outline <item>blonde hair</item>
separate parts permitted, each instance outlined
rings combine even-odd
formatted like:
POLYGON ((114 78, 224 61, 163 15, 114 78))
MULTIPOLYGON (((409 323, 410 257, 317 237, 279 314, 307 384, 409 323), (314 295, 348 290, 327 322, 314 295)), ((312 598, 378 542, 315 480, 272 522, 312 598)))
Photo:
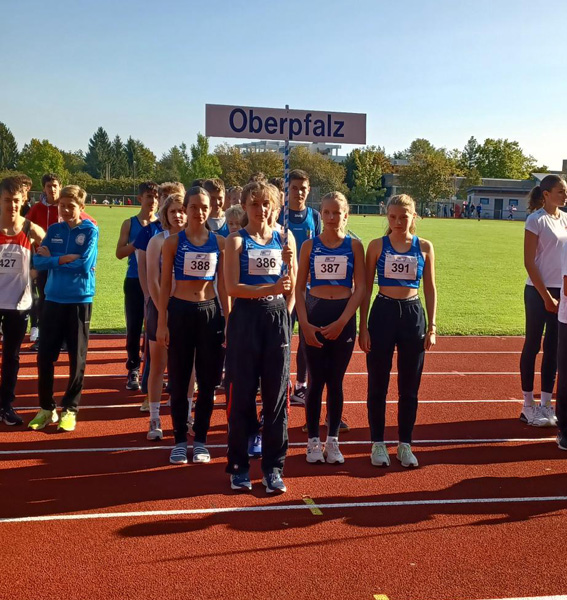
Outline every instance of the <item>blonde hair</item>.
MULTIPOLYGON (((280 193, 275 186, 264 182, 257 181, 253 181, 244 186, 241 196, 241 203, 244 208, 249 198, 265 198, 269 200, 272 211, 277 208, 280 203, 280 193)), ((247 214, 244 214, 241 223, 244 228, 248 223, 247 214)))
MULTIPOLYGON (((350 208, 347 199, 344 194, 338 191, 334 191, 326 194, 321 198, 320 204, 320 208, 322 211, 323 203, 330 200, 338 202, 348 217, 350 208)), ((344 231, 346 227, 346 219, 341 228, 344 231)))
POLYGON ((242 221, 242 219, 245 214, 244 210, 240 204, 236 204, 228 208, 225 212, 225 218, 228 222, 228 220, 236 219, 240 224, 242 221))
POLYGON ((158 186, 158 197, 168 197, 175 194, 185 195, 185 188, 183 184, 179 182, 164 182, 158 186))
MULTIPOLYGON (((407 194, 400 194, 391 197, 388 201, 386 207, 386 214, 390 206, 399 206, 408 209, 415 214, 416 210, 415 202, 412 197, 407 194)), ((410 233, 415 234, 416 229, 415 216, 410 227, 410 233)), ((389 225, 385 234, 388 235, 393 232, 392 231, 389 225)))
POLYGON ((59 198, 68 198, 75 201, 82 209, 85 207, 87 192, 79 186, 75 185, 68 185, 61 189, 59 198))
POLYGON ((184 209, 184 198, 183 194, 179 193, 175 193, 169 195, 165 200, 163 205, 159 211, 158 218, 162 225, 165 230, 171 230, 171 224, 168 218, 168 211, 172 204, 177 203, 181 205, 182 209, 184 209))

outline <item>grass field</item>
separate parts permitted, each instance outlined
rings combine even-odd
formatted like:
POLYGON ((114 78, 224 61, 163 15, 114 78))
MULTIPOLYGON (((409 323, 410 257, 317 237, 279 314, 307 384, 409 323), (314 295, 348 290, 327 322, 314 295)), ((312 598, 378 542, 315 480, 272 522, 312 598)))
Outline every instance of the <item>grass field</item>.
MULTIPOLYGON (((455 334, 518 335, 524 333, 523 290, 525 278, 522 253, 523 243, 523 222, 425 219, 418 223, 418 234, 434 242, 436 254, 438 295, 439 295, 437 324, 439 334, 455 334)), ((123 296, 122 288, 127 262, 115 259, 115 247, 122 221, 138 211, 133 208, 111 208, 100 206, 88 206, 87 211, 98 221, 100 229, 99 258, 97 269, 97 291, 94 304, 92 331, 101 332, 124 331, 123 296)), ((352 216, 348 225, 367 245, 370 240, 383 234, 386 224, 384 217, 370 216, 352 216)))

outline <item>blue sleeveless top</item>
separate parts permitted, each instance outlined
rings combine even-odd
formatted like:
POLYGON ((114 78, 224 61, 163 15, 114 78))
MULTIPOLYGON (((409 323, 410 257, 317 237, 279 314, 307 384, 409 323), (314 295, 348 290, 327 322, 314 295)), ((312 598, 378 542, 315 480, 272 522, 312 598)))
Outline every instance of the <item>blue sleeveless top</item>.
POLYGON ((242 238, 242 250, 240 256, 240 275, 239 282, 248 285, 254 285, 271 284, 276 283, 283 273, 284 264, 282 258, 283 239, 279 232, 274 229, 272 233, 272 240, 264 245, 258 243, 253 240, 245 229, 241 229, 238 233, 242 238))
POLYGON ((352 289, 353 279, 354 257, 352 247, 352 236, 346 235, 340 246, 332 249, 324 245, 318 235, 313 240, 313 245, 310 257, 310 287, 315 287, 324 285, 343 286, 352 289))
POLYGON ((184 229, 176 235, 178 235, 178 245, 176 254, 174 260, 174 275, 176 281, 186 281, 197 280, 214 281, 217 271, 220 251, 215 233, 210 232, 207 242, 200 246, 193 245, 188 239, 184 229))
POLYGON ((379 286, 398 286, 414 288, 419 288, 425 261, 420 247, 419 238, 414 235, 412 239, 412 243, 408 252, 404 253, 399 253, 392 246, 388 235, 382 238, 383 245, 381 253, 376 266, 379 286))
POLYGON ((224 224, 219 228, 220 229, 214 230, 210 228, 210 223, 207 222, 209 227, 212 232, 222 236, 226 238, 230 233, 229 229, 228 224, 225 217, 225 219, 224 224))
MULTIPOLYGON (((143 227, 136 215, 130 218, 130 229, 128 239, 128 243, 133 243, 139 233, 143 227)), ((135 251, 128 256, 128 265, 126 274, 126 278, 138 278, 138 265, 135 251)))
MULTIPOLYGON (((314 209, 308 206, 306 210, 306 215, 303 221, 299 222, 295 222, 291 215, 288 224, 289 230, 293 233, 296 243, 297 252, 299 252, 303 242, 314 237, 321 232, 316 230, 317 226, 314 213, 314 209)), ((283 222, 283 211, 282 209, 280 218, 283 222)))

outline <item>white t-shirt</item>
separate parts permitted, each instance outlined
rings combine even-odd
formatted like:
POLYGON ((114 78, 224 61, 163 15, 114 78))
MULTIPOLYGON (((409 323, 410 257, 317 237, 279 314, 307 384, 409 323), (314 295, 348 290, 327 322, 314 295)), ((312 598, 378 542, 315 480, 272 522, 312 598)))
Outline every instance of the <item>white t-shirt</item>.
MULTIPOLYGON (((558 320, 562 323, 567 324, 567 297, 564 293, 564 287, 562 283, 561 287, 560 302, 558 314, 558 320)), ((561 270, 562 278, 567 276, 567 242, 563 246, 561 253, 561 270)))
MULTIPOLYGON (((549 288, 558 288, 562 286, 561 267, 561 253, 563 244, 567 241, 567 213, 560 211, 558 219, 553 217, 542 207, 528 216, 525 225, 525 229, 538 236, 538 242, 536 252, 535 262, 545 286, 549 288)), ((526 285, 534 285, 528 276, 526 285)))

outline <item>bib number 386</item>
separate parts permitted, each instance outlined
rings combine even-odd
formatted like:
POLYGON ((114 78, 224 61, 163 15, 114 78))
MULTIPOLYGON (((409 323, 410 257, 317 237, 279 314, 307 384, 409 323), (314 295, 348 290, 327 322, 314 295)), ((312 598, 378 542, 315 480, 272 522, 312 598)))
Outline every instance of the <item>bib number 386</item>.
POLYGON ((412 256, 391 254, 387 254, 385 261, 385 278, 404 280, 417 280, 417 270, 418 262, 416 256, 412 256))
POLYGON ((263 276, 270 275, 280 275, 282 268, 282 259, 281 250, 277 249, 268 249, 264 250, 248 250, 249 262, 249 274, 254 275, 259 275, 263 276))

